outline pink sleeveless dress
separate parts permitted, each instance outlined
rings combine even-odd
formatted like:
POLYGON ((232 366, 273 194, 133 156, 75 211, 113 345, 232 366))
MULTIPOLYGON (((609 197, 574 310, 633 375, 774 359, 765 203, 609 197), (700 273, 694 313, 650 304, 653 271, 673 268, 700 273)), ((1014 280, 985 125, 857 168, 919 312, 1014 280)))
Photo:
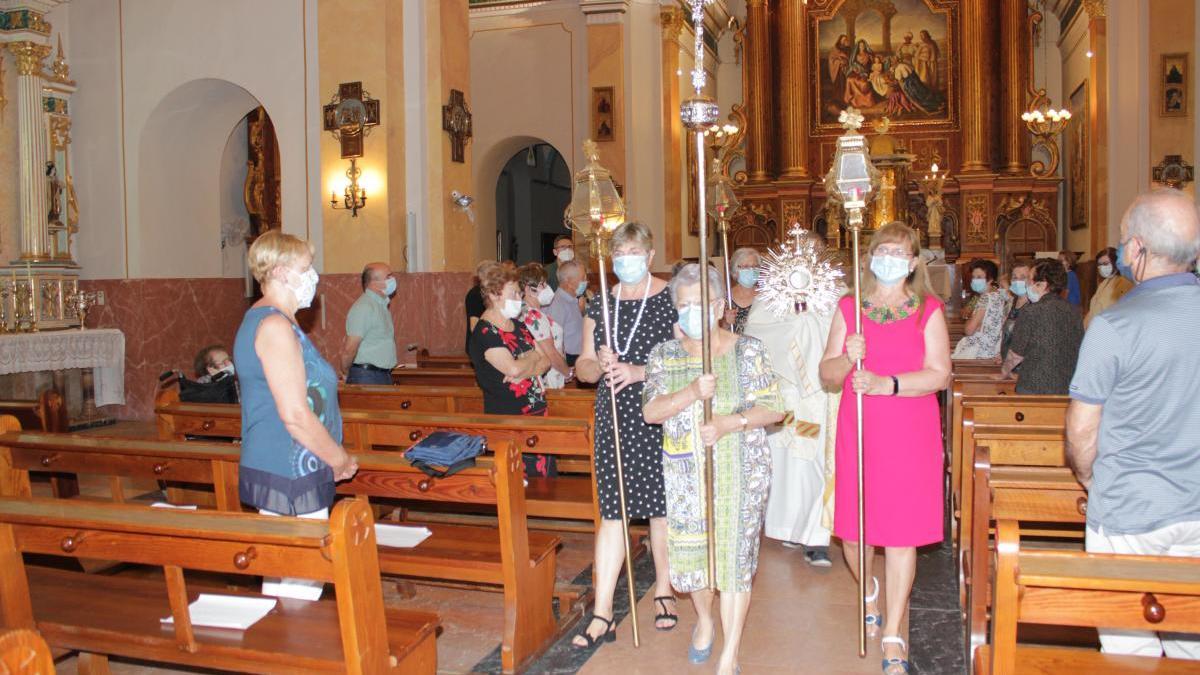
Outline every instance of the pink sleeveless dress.
MULTIPOLYGON (((908 547, 940 542, 943 538, 943 446, 936 393, 919 397, 863 396, 866 524, 866 544, 889 547, 908 547)), ((863 315, 863 332, 868 349, 863 368, 883 377, 922 369, 925 353, 924 329, 929 318, 943 307, 937 297, 927 296, 921 313, 882 326, 863 315)), ((856 399, 849 375, 844 384, 838 418, 836 449, 834 534, 845 541, 858 541, 856 399)), ((838 305, 849 334, 854 332, 854 295, 843 297, 838 305)))

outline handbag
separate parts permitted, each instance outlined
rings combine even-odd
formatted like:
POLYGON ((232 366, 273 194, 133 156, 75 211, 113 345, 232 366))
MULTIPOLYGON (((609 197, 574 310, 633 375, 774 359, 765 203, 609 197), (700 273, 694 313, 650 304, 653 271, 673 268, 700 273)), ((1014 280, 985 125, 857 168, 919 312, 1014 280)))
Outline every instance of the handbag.
POLYGON ((440 478, 452 475, 464 469, 475 465, 475 458, 486 449, 485 436, 446 431, 438 431, 430 434, 409 448, 404 455, 411 465, 429 476, 440 478))

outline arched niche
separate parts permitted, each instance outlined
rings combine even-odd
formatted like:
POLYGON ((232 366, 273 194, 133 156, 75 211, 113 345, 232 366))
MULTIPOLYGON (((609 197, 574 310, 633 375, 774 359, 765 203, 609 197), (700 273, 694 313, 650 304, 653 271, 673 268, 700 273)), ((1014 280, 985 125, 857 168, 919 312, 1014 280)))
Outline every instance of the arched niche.
POLYGON ((222 175, 222 165, 230 138, 247 114, 263 104, 243 87, 226 80, 206 78, 186 82, 165 95, 150 112, 139 136, 137 176, 130 186, 129 257, 132 277, 222 277, 221 231, 222 201, 230 199, 222 175))

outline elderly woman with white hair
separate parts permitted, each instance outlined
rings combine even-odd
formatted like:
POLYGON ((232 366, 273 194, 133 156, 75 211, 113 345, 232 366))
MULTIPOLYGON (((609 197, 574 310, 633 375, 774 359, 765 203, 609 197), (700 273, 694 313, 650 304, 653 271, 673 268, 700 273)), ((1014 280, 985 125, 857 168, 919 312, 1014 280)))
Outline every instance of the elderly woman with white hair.
POLYGON ((715 637, 713 594, 708 577, 706 488, 704 479, 705 447, 714 447, 714 520, 716 547, 715 587, 720 593, 720 611, 724 637, 718 673, 737 673, 737 654, 749 604, 752 581, 756 570, 760 538, 771 475, 771 456, 764 428, 783 420, 783 405, 767 352, 760 341, 716 327, 726 297, 717 272, 709 266, 710 306, 700 305, 701 266, 691 263, 681 269, 668 286, 679 317, 677 339, 666 341, 651 350, 646 366, 643 415, 648 423, 663 425, 662 463, 667 507, 667 547, 671 584, 678 592, 690 593, 698 617, 689 646, 689 661, 703 664, 709 657, 715 637), (703 375, 701 337, 704 321, 711 327, 712 374, 703 375), (713 418, 706 424, 703 419, 703 401, 711 399, 713 418))
POLYGON ((735 250, 730 257, 730 278, 732 305, 725 310, 724 322, 735 333, 742 334, 744 330, 752 306, 757 296, 757 285, 760 261, 759 253, 754 248, 744 247, 735 250))

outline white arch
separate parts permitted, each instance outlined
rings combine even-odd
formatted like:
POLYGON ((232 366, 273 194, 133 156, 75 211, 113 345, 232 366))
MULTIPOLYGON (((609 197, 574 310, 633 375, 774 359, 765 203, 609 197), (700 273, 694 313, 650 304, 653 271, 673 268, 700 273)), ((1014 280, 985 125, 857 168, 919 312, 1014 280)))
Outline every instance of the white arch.
POLYGON ((181 84, 163 97, 149 114, 138 138, 136 178, 129 185, 129 236, 130 276, 135 277, 219 277, 222 273, 220 247, 220 163, 229 134, 246 114, 261 104, 258 98, 242 87, 224 79, 200 78, 181 84))
MULTIPOLYGON (((480 258, 494 258, 495 250, 496 204, 495 194, 498 179, 508 161, 519 151, 532 145, 541 144, 551 145, 561 152, 552 142, 532 135, 513 135, 496 142, 485 148, 475 148, 473 157, 474 188, 476 220, 480 227, 488 227, 492 229, 486 236, 486 247, 484 233, 480 233, 480 258)), ((562 155, 569 168, 571 163, 568 154, 562 155)))

